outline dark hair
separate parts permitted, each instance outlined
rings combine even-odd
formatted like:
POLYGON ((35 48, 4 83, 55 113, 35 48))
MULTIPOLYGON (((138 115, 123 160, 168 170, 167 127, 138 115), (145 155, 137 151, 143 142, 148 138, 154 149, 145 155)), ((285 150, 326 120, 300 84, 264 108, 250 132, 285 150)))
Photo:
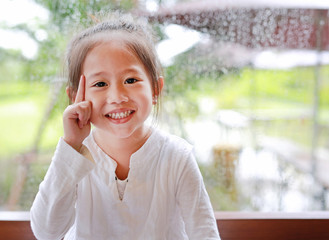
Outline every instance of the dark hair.
MULTIPOLYGON (((115 12, 108 16, 107 20, 97 23, 97 24, 86 29, 75 36, 70 43, 67 50, 67 59, 68 81, 70 96, 73 96, 77 91, 84 61, 89 51, 98 45, 106 41, 106 37, 114 33, 126 33, 123 40, 127 47, 142 63, 149 74, 151 81, 153 94, 158 95, 160 94, 160 87, 159 78, 162 74, 162 68, 155 49, 153 33, 150 27, 140 19, 134 19, 132 15, 115 12)), ((160 106, 156 103, 156 112, 157 114, 160 106)))

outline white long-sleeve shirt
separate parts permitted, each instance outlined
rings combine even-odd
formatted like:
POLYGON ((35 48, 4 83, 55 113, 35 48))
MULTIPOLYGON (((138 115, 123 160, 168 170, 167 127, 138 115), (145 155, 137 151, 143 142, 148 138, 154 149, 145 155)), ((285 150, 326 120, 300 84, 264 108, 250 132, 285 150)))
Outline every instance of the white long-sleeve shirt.
POLYGON ((88 150, 83 154, 79 153, 69 146, 64 140, 60 139, 53 158, 44 180, 40 185, 39 190, 31 209, 31 224, 33 232, 38 239, 67 239, 92 240, 113 239, 124 240, 139 239, 143 240, 152 239, 198 239, 220 239, 212 207, 197 164, 194 157, 192 147, 183 139, 170 135, 154 128, 152 134, 143 146, 131 156, 128 180, 122 201, 119 197, 115 174, 116 162, 103 152, 93 139, 92 133, 85 139, 84 144, 88 150))

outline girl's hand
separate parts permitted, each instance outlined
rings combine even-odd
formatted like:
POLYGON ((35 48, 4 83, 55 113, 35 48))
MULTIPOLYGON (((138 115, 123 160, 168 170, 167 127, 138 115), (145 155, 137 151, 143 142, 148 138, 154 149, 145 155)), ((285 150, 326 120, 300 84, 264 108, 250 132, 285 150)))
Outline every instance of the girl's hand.
POLYGON ((90 118, 92 109, 92 105, 90 101, 85 101, 85 78, 82 74, 79 84, 77 92, 74 103, 67 107, 63 113, 64 141, 70 145, 76 150, 79 151, 82 145, 83 140, 90 134, 91 125, 90 122, 90 118))

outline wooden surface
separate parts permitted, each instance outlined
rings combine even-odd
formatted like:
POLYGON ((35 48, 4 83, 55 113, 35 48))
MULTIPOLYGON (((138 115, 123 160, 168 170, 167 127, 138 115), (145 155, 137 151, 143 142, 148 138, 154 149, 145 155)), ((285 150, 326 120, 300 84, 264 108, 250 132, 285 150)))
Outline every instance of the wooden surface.
POLYGON ((3 240, 32 240, 36 239, 33 234, 31 230, 29 221, 0 221, 0 239, 3 240))
POLYGON ((315 240, 329 240, 329 220, 316 220, 304 219, 300 220, 294 219, 283 219, 268 220, 264 219, 258 220, 249 220, 246 219, 242 220, 218 220, 217 222, 222 240, 239 240, 237 239, 246 240, 315 240))
POLYGON ((255 212, 251 213, 237 212, 216 212, 215 214, 220 234, 223 240, 239 240, 237 239, 246 240, 329 240, 329 212, 315 212, 293 213, 284 213, 280 212, 274 213, 260 213, 255 212))
MULTIPOLYGON (((224 212, 216 212, 215 215, 222 240, 307 240, 329 240, 329 212, 316 212, 294 213, 264 213, 224 212)), ((29 216, 28 212, 0 212, 0 240, 30 240, 35 239, 30 228, 29 216)))

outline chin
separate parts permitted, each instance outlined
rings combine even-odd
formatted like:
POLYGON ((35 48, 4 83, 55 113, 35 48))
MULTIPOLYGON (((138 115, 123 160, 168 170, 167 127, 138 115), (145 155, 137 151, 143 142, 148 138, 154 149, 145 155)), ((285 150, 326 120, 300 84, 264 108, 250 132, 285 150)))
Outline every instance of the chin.
POLYGON ((142 126, 138 127, 134 127, 116 126, 118 127, 113 127, 109 129, 103 129, 102 132, 107 135, 108 135, 113 138, 122 139, 122 140, 127 139, 133 137, 139 137, 139 135, 143 135, 144 131, 143 132, 144 127, 142 126))

